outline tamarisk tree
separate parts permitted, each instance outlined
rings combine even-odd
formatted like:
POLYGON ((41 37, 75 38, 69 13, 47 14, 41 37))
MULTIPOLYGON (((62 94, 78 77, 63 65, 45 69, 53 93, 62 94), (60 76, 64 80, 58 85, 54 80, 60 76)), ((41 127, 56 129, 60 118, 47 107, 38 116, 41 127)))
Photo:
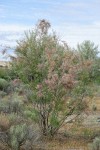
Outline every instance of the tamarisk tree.
POLYGON ((65 42, 61 42, 54 32, 49 34, 48 30, 50 26, 49 22, 45 20, 40 20, 40 21, 34 30, 25 33, 25 38, 24 36, 23 40, 19 41, 15 51, 16 55, 16 59, 15 57, 12 62, 12 66, 18 76, 24 83, 28 85, 32 92, 32 110, 29 112, 35 116, 35 119, 38 123, 41 130, 42 134, 46 135, 51 134, 49 135, 54 135, 59 129, 67 118, 71 115, 75 114, 75 118, 77 116, 84 110, 85 106, 84 97, 87 93, 87 88, 85 85, 78 76, 78 74, 82 71, 83 67, 88 69, 92 66, 89 63, 87 66, 87 63, 81 64, 77 54, 73 51, 71 49, 65 42))

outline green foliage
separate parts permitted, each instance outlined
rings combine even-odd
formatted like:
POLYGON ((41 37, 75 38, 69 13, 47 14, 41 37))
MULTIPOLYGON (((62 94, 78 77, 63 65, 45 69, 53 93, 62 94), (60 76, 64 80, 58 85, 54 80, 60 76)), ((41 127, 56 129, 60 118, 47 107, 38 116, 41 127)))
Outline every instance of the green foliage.
POLYGON ((0 98, 4 98, 2 97, 6 96, 7 93, 3 91, 0 91, 0 98))
POLYGON ((96 45, 92 42, 88 41, 84 41, 84 42, 78 45, 77 47, 77 51, 80 58, 80 62, 85 65, 84 63, 86 63, 85 61, 88 61, 87 64, 89 66, 90 64, 91 68, 92 69, 87 70, 89 69, 82 70, 79 74, 79 78, 85 82, 86 83, 93 82, 91 83, 96 82, 98 84, 100 84, 100 74, 99 76, 100 72, 100 58, 98 56, 99 52, 98 50, 98 46, 94 46, 96 45))
POLYGON ((5 79, 1 78, 0 79, 0 90, 1 90, 5 91, 7 88, 9 84, 5 79))
POLYGON ((28 130, 27 132, 27 125, 26 124, 22 124, 22 125, 11 126, 9 133, 10 140, 12 149, 17 150, 19 150, 21 144, 26 140, 28 130))
POLYGON ((99 52, 98 50, 98 46, 94 46, 96 45, 92 42, 90 41, 85 41, 82 43, 77 45, 77 49, 81 58, 81 59, 85 60, 83 59, 88 60, 95 60, 96 59, 99 52))
POLYGON ((1 68, 0 66, 0 78, 7 79, 8 79, 8 68, 2 68, 4 67, 1 68))
POLYGON ((93 141, 93 142, 94 143, 90 144, 89 145, 90 150, 99 150, 100 148, 100 138, 98 137, 96 137, 93 141))
POLYGON ((23 102, 21 98, 16 94, 12 93, 14 94, 10 96, 9 99, 5 99, 4 97, 4 99, 2 98, 0 102, 0 112, 7 113, 9 114, 10 113, 22 114, 23 110, 23 102))
POLYGON ((26 108, 25 112, 24 110, 24 115, 29 118, 36 122, 38 122, 39 121, 38 112, 32 108, 26 108))
POLYGON ((93 135, 93 131, 90 130, 86 128, 86 130, 85 128, 82 132, 82 136, 87 139, 91 138, 93 135))
POLYGON ((12 80, 17 78, 18 77, 17 73, 13 68, 9 68, 8 72, 8 76, 9 80, 12 80))
POLYGON ((93 79, 96 84, 100 85, 100 58, 98 57, 95 62, 92 68, 91 75, 92 80, 93 79))
POLYGON ((57 115, 54 113, 52 113, 50 120, 51 126, 55 128, 57 128, 59 125, 59 121, 57 115))
MULTIPOLYGON (((35 113, 38 119, 38 123, 41 129, 42 133, 46 135, 50 129, 58 130, 61 125, 66 117, 73 114, 77 112, 80 113, 84 110, 86 105, 84 104, 83 97, 88 94, 86 90, 86 86, 90 83, 90 77, 88 71, 90 72, 91 67, 91 63, 88 64, 86 56, 84 55, 84 59, 78 54, 71 50, 66 43, 61 43, 55 33, 51 33, 47 32, 48 28, 49 28, 47 20, 41 20, 41 21, 35 30, 30 31, 26 33, 24 39, 18 42, 18 44, 15 50, 16 56, 12 62, 12 68, 18 77, 24 84, 28 85, 28 90, 26 90, 26 96, 30 101, 33 106, 33 110, 24 110, 24 114, 37 122, 35 115, 35 113), (68 106, 67 101, 70 101, 68 106)), ((84 46, 93 47, 92 43, 87 42, 84 46)), ((91 48, 90 47, 89 53, 90 53, 91 48)), ((89 54, 86 52, 85 51, 86 55, 89 54)))
POLYGON ((16 113, 22 112, 21 111, 23 103, 19 100, 13 100, 10 104, 10 111, 16 113))
POLYGON ((32 145, 34 141, 35 140, 39 137, 39 133, 37 129, 37 126, 32 125, 24 123, 22 124, 21 122, 19 126, 19 124, 12 125, 8 131, 6 137, 7 135, 7 140, 5 141, 7 145, 8 145, 10 149, 15 150, 20 150, 21 145, 22 146, 23 146, 27 147, 24 149, 30 149, 30 148, 32 145), (30 141, 29 142, 29 143, 26 142, 30 141))
POLYGON ((32 103, 33 101, 34 96, 33 91, 27 88, 25 91, 25 94, 28 100, 28 101, 32 103))
POLYGON ((79 80, 85 84, 89 84, 91 81, 90 74, 88 70, 83 70, 78 74, 79 76, 79 80))

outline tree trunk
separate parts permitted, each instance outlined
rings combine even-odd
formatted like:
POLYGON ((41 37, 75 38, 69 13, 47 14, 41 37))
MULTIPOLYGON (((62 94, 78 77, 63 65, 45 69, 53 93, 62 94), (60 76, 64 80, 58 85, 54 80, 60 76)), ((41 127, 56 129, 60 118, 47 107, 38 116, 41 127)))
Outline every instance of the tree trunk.
POLYGON ((42 134, 46 136, 47 135, 49 130, 48 123, 48 114, 47 116, 46 112, 45 112, 41 114, 40 117, 40 129, 41 127, 42 134))

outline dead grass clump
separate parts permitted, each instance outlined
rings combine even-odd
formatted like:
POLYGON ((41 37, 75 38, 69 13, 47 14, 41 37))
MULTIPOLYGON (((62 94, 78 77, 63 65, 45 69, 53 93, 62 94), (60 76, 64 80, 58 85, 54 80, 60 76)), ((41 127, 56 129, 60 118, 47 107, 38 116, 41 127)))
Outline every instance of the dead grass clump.
POLYGON ((5 131, 10 128, 10 122, 7 116, 3 114, 0 114, 0 127, 1 131, 5 131))

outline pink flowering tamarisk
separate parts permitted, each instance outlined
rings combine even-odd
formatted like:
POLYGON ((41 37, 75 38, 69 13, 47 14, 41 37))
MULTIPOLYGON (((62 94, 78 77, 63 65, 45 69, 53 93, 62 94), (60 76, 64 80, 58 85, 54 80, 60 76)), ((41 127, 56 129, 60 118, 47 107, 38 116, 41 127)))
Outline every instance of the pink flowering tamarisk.
POLYGON ((43 135, 54 135, 59 129, 63 124, 66 119, 71 115, 75 114, 75 116, 78 116, 85 108, 84 96, 85 96, 87 90, 85 85, 82 81, 79 75, 84 68, 89 69, 91 68, 91 62, 82 62, 76 52, 71 50, 71 49, 65 42, 61 42, 55 33, 49 33, 48 30, 50 26, 50 23, 45 20, 41 20, 37 26, 35 30, 30 31, 25 34, 25 38, 22 41, 18 42, 18 45, 15 50, 17 58, 11 62, 13 62, 13 66, 17 73, 19 77, 24 83, 29 85, 30 89, 33 91, 33 95, 32 106, 36 113, 38 121, 37 122, 43 135))

